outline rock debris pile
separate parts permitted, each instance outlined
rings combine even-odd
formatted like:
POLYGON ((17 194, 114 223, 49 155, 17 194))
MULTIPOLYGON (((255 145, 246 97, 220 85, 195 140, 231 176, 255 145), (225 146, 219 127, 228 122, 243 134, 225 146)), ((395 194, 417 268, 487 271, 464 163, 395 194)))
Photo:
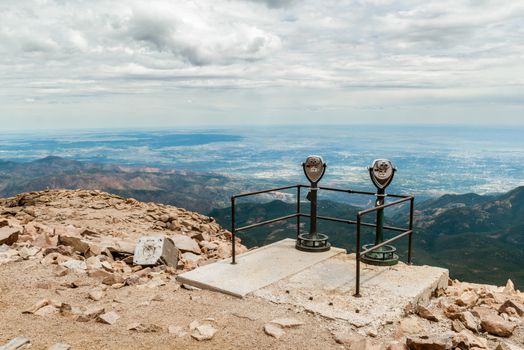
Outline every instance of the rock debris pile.
MULTIPOLYGON (((192 269, 204 264, 223 259, 231 255, 231 234, 209 217, 179 208, 155 203, 145 203, 98 191, 78 190, 52 190, 48 191, 25 193, 12 198, 0 200, 0 264, 21 259, 35 258, 47 265, 56 265, 66 269, 84 270, 90 275, 98 277, 107 284, 134 284, 144 282, 136 273, 140 267, 133 266, 132 262, 137 240, 142 236, 165 236, 172 240, 179 253, 178 265, 167 271, 173 274, 192 269)), ((237 241, 237 252, 243 252, 247 249, 237 241)))

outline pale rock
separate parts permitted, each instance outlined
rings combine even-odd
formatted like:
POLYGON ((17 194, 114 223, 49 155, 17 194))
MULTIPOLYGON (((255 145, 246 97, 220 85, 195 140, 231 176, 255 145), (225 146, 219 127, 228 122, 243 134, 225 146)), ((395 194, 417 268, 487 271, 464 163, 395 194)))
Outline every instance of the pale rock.
POLYGON ((88 276, 94 278, 101 280, 103 280, 106 278, 113 276, 113 274, 112 273, 102 269, 97 269, 99 270, 89 270, 88 272, 88 276))
POLYGON ((13 244, 17 241, 20 234, 20 229, 12 227, 5 226, 0 228, 0 245, 5 244, 9 246, 13 244))
POLYGON ((192 331, 197 328, 200 324, 197 320, 192 321, 189 325, 190 332, 191 331, 192 331))
POLYGON ((106 293, 103 291, 98 289, 94 289, 96 290, 93 290, 88 293, 88 297, 93 300, 96 301, 100 301, 104 296, 105 298, 106 293))
POLYGON ((433 311, 428 308, 424 306, 419 304, 418 306, 417 304, 417 314, 421 317, 428 320, 436 322, 440 321, 439 320, 436 316, 433 311))
POLYGON ((196 254, 201 254, 201 251, 197 241, 187 236, 180 234, 173 234, 175 235, 171 236, 176 248, 178 248, 182 253, 189 252, 196 254))
POLYGON ((57 314, 59 313, 59 309, 53 305, 46 305, 34 312, 34 315, 37 315, 43 317, 51 316, 52 315, 57 314))
POLYGON ((182 327, 175 325, 172 325, 168 326, 168 331, 169 333, 174 335, 177 337, 183 337, 188 334, 186 333, 182 327))
POLYGON ((72 305, 63 302, 59 310, 60 314, 66 318, 75 319, 79 316, 83 314, 83 312, 82 308, 74 306, 70 306, 72 305))
POLYGON ((205 241, 200 241, 199 243, 201 247, 208 250, 209 251, 213 251, 217 249, 218 247, 218 245, 216 243, 207 241, 203 240, 205 241))
MULTIPOLYGON (((347 346, 350 350, 380 350, 384 348, 380 345, 382 344, 373 343, 370 339, 363 336, 359 334, 355 333, 348 332, 347 330, 338 331, 332 332, 335 341, 340 344, 347 346)), ((392 348, 395 349, 404 349, 401 347, 399 348, 392 348)))
POLYGON ((94 270, 103 268, 102 262, 101 262, 99 257, 97 256, 92 256, 88 258, 85 261, 87 269, 94 270))
POLYGON ((282 327, 283 328, 296 328, 305 324, 301 321, 293 318, 279 318, 271 321, 271 323, 276 324, 282 327))
POLYGON ((94 320, 99 316, 103 314, 104 314, 105 310, 103 307, 95 306, 86 309, 83 314, 79 316, 76 320, 76 321, 81 322, 88 322, 92 320, 94 320))
POLYGON ((412 337, 408 337, 406 343, 409 349, 414 350, 445 350, 450 348, 447 340, 442 338, 434 338, 430 337, 426 338, 412 337))
POLYGON ((41 264, 46 265, 57 264, 61 264, 69 260, 71 260, 72 259, 68 257, 61 254, 57 252, 47 254, 41 261, 41 264))
POLYGON ((407 317, 401 320, 398 328, 402 335, 403 334, 419 334, 423 332, 424 328, 416 317, 407 317))
POLYGON ((47 299, 42 299, 35 303, 34 305, 27 309, 21 312, 24 314, 33 314, 40 309, 45 306, 50 304, 50 301, 47 299))
POLYGON ((113 272, 113 268, 112 264, 108 261, 102 261, 101 264, 104 269, 110 272, 113 272))
POLYGON ((159 294, 156 294, 151 300, 151 301, 162 302, 165 300, 163 296, 159 294))
POLYGON ((69 273, 69 269, 66 267, 62 266, 58 265, 60 266, 56 266, 56 267, 53 271, 56 277, 62 277, 68 274, 69 273))
POLYGON ((464 311, 466 312, 463 312, 460 319, 465 327, 470 330, 476 332, 478 331, 480 325, 480 321, 469 311, 464 311))
POLYGON ((0 350, 15 350, 24 349, 31 346, 31 343, 29 339, 21 336, 20 336, 11 340, 7 343, 3 345, 0 345, 0 350))
POLYGON ((0 252, 0 265, 18 261, 22 260, 22 259, 19 255, 18 251, 14 249, 9 249, 6 251, 0 252))
POLYGON ((202 232, 195 232, 191 234, 190 233, 190 237, 195 240, 200 244, 201 241, 207 241, 207 236, 206 238, 202 232))
POLYGON ((505 320, 500 316, 496 314, 487 314, 481 316, 481 325, 484 330, 489 333, 493 335, 504 337, 510 337, 517 325, 505 320))
POLYGON ((452 321, 452 328, 455 332, 459 333, 464 330, 466 329, 466 328, 462 322, 460 320, 456 319, 452 321))
POLYGON ((27 260, 30 258, 34 257, 40 250, 40 248, 36 247, 31 247, 23 246, 18 249, 18 252, 22 259, 27 260))
POLYGON ((97 317, 97 321, 103 323, 111 325, 115 323, 120 317, 118 314, 112 311, 109 312, 105 313, 104 313, 100 315, 97 317))
POLYGON ((452 344, 454 348, 469 349, 474 347, 483 348, 487 349, 488 347, 487 339, 479 337, 477 337, 471 332, 467 330, 464 330, 459 333, 454 335, 452 338, 452 344))
MULTIPOLYGON (((524 315, 524 305, 516 301, 512 300, 506 300, 503 305, 501 305, 498 311, 501 313, 506 312, 508 308, 513 308, 513 309, 517 315, 523 317, 524 315)), ((506 313, 510 314, 509 312, 506 313)))
POLYGON ((159 326, 154 324, 145 324, 137 322, 129 325, 127 329, 130 330, 142 333, 152 333, 161 332, 163 328, 159 326))
POLYGON ((190 252, 187 252, 182 254, 182 258, 184 261, 196 264, 202 260, 202 257, 199 255, 194 254, 190 252))
POLYGON ((515 288, 514 284, 511 279, 508 279, 506 284, 503 290, 504 293, 509 294, 514 294, 515 292, 515 288))
POLYGON ((405 343, 401 343, 396 341, 394 341, 387 344, 386 349, 387 350, 408 350, 407 346, 405 343))
POLYGON ((463 293, 460 296, 456 301, 457 305, 462 306, 468 307, 473 307, 476 303, 479 297, 478 296, 475 292, 470 290, 463 293))
POLYGON ((125 282, 124 278, 121 276, 113 273, 106 277, 102 280, 102 283, 106 285, 111 285, 123 283, 125 282))
POLYGON ((71 348, 71 346, 67 344, 63 343, 57 343, 48 348, 48 350, 70 350, 71 348))
POLYGON ((266 334, 278 339, 284 335, 285 333, 281 326, 277 325, 273 323, 268 323, 264 325, 264 330, 266 334))
POLYGON ((58 238, 58 244, 61 245, 70 246, 74 248, 74 250, 82 254, 86 254, 90 249, 90 246, 80 238, 72 235, 59 235, 58 238))
POLYGON ((81 260, 69 260, 60 264, 60 266, 63 266, 69 269, 76 270, 86 270, 87 268, 86 262, 81 260))
POLYGON ((488 307, 482 306, 479 306, 475 307, 471 310, 472 314, 480 319, 481 319, 490 315, 498 315, 497 311, 495 309, 488 307))
MULTIPOLYGON (((215 252, 215 253, 219 258, 223 259, 228 257, 231 256, 232 252, 231 251, 231 245, 230 243, 222 242, 217 242, 218 246, 218 247, 215 252)), ((238 251, 237 250, 236 254, 240 254, 242 252, 238 251)))
POLYGON ((192 291, 193 290, 201 290, 200 288, 192 286, 188 284, 183 284, 180 286, 184 289, 192 291))
POLYGON ((191 334, 192 335, 190 336, 199 341, 203 341, 212 339, 216 333, 218 331, 212 326, 207 324, 203 324, 195 328, 191 334))

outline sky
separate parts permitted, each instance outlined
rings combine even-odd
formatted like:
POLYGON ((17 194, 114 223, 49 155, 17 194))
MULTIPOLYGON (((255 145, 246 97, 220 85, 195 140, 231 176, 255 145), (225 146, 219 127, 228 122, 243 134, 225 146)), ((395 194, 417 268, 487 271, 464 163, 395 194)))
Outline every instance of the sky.
POLYGON ((299 0, 150 0, 146 1, 80 0, 1 0, 0 5, 0 121, 4 129, 103 128, 251 125, 268 124, 393 124, 400 123, 482 125, 524 125, 524 0, 505 1, 475 0, 299 0))

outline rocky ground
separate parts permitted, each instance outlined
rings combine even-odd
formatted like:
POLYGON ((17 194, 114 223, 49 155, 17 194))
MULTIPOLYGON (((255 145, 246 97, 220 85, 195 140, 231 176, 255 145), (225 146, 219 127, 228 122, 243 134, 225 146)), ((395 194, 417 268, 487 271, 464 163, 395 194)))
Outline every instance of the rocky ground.
MULTIPOLYGON (((0 200, 0 349, 101 349, 167 349, 184 348, 235 349, 239 348, 312 349, 520 349, 524 348, 524 293, 515 290, 510 280, 504 287, 450 281, 448 288, 439 292, 428 305, 421 305, 414 311, 407 311, 404 318, 379 330, 376 334, 361 334, 340 320, 330 320, 294 307, 275 304, 253 297, 240 300, 224 295, 182 286, 176 280, 176 275, 184 271, 231 256, 230 233, 222 228, 211 218, 170 206, 140 202, 97 191, 53 190, 23 194, 16 197, 0 200), (178 249, 178 261, 172 266, 141 266, 132 263, 136 242, 141 236, 162 236, 172 238, 178 249)), ((241 252, 246 250, 239 242, 237 249, 241 252)))

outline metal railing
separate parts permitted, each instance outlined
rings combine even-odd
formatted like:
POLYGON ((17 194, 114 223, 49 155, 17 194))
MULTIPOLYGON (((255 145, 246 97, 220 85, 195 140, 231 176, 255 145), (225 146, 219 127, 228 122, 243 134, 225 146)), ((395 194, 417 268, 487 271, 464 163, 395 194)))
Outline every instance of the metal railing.
MULTIPOLYGON (((407 262, 411 265, 412 257, 412 243, 413 227, 414 205, 414 196, 408 195, 384 194, 383 197, 397 198, 398 200, 378 206, 359 211, 356 216, 356 220, 343 219, 325 216, 317 216, 317 219, 327 221, 343 223, 356 226, 356 277, 355 296, 360 296, 360 264, 362 256, 391 243, 408 235, 408 255, 407 262), (409 213, 409 227, 406 228, 384 225, 382 229, 401 233, 366 250, 361 251, 361 227, 368 227, 377 228, 377 223, 363 222, 364 216, 382 209, 402 204, 409 201, 410 206, 409 213)), ((310 215, 301 213, 301 188, 310 188, 306 185, 297 184, 235 195, 231 197, 231 222, 232 244, 232 264, 236 264, 236 254, 235 245, 237 233, 270 224, 291 219, 296 217, 296 232, 297 238, 300 233, 300 221, 301 217, 310 217, 310 215), (235 217, 235 205, 238 198, 292 189, 296 188, 296 213, 287 215, 237 228, 235 217)), ((378 196, 378 193, 363 191, 342 189, 326 187, 318 187, 319 190, 374 196, 378 196)))

